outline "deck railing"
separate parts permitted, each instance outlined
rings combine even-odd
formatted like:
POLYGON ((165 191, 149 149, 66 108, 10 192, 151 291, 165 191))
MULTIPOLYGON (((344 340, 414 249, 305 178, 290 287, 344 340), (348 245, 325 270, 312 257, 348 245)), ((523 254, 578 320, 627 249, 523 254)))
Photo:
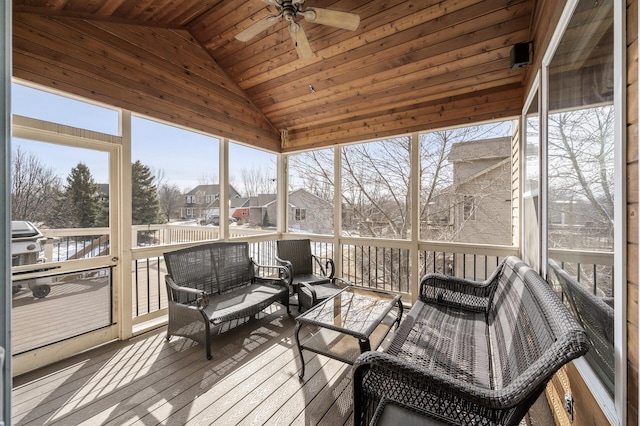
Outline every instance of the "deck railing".
MULTIPOLYGON (((485 280, 505 256, 518 253, 516 247, 440 242, 420 242, 414 254, 415 246, 406 241, 344 237, 336 239, 332 237, 308 235, 303 237, 312 239, 312 252, 322 258, 333 258, 336 264, 337 273, 358 286, 396 292, 407 295, 403 300, 411 300, 412 282, 417 289, 417 283, 422 275, 433 272, 476 280, 485 280), (413 262, 418 262, 417 268, 412 268, 413 262), (338 241, 339 251, 333 246, 338 241), (419 276, 413 277, 413 270, 419 276)), ((164 284, 165 267, 162 254, 166 250, 202 241, 216 240, 220 236, 218 227, 183 225, 153 225, 149 226, 135 226, 132 232, 133 249, 132 280, 133 303, 132 314, 136 322, 141 322, 150 314, 156 315, 164 313, 167 305, 164 284)), ((45 256, 53 262, 82 257, 86 258, 109 254, 109 234, 106 228, 74 230, 46 230, 42 232, 48 239, 45 256)), ((613 256, 607 253, 592 253, 552 250, 549 255, 564 267, 577 270, 578 279, 588 283, 597 294, 611 295, 613 256)), ((240 227, 230 227, 230 239, 239 239, 250 242, 251 255, 259 264, 275 264, 277 233, 240 227)))
POLYGON ((582 251, 558 249, 551 249, 548 256, 555 261, 561 268, 565 270, 579 282, 585 285, 594 294, 598 296, 613 297, 613 287, 614 273, 613 266, 614 258, 613 253, 609 252, 593 251, 582 251))
POLYGON ((341 268, 343 276, 356 286, 400 293, 410 294, 411 258, 409 249, 401 247, 392 247, 380 242, 374 243, 367 243, 351 242, 343 244, 341 249, 342 257, 341 268))

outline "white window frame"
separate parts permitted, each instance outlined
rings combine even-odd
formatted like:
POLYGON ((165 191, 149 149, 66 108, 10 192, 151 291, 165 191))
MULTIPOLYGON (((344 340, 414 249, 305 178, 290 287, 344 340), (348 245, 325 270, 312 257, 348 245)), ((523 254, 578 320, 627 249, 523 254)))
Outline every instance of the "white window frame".
POLYGON ((294 219, 297 221, 306 221, 306 216, 307 218, 306 211, 308 209, 304 208, 295 208, 294 215, 294 219))
MULTIPOLYGON (((626 88, 626 43, 625 39, 626 27, 625 15, 626 7, 621 0, 614 0, 614 82, 615 134, 614 138, 615 154, 614 253, 614 287, 615 311, 614 324, 615 346, 615 393, 613 401, 591 368, 584 359, 580 358, 573 362, 599 406, 611 424, 626 424, 627 374, 627 347, 626 324, 627 297, 626 248, 627 240, 626 219, 626 165, 624 153, 626 152, 626 104, 625 100, 626 88)), ((541 169, 547 171, 547 138, 549 106, 549 75, 548 68, 575 10, 579 0, 568 0, 542 61, 541 110, 541 169)), ((540 186, 545 189, 542 198, 542 218, 541 273, 546 277, 548 260, 548 244, 547 237, 548 227, 546 189, 548 184, 546 172, 541 175, 540 186)))

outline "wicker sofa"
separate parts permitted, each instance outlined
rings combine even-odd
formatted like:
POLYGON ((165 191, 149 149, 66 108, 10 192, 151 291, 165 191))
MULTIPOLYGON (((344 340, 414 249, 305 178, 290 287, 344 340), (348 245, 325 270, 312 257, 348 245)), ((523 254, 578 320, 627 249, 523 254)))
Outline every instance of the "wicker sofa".
POLYGON ((381 413, 387 419, 384 409, 389 406, 404 416, 424 417, 446 424, 494 424, 517 425, 542 392, 554 373, 565 364, 587 352, 588 340, 584 331, 545 281, 517 257, 511 256, 503 261, 485 282, 477 282, 436 274, 428 274, 421 279, 419 297, 384 352, 366 352, 357 359, 353 370, 354 392, 354 425, 375 424, 381 413))
POLYGON ((286 283, 288 271, 285 267, 257 265, 249 255, 249 244, 244 242, 214 242, 163 253, 168 272, 165 278, 168 297, 168 319, 167 340, 175 335, 189 338, 205 346, 207 360, 212 358, 210 345, 213 328, 231 320, 248 317, 256 314, 275 302, 283 303, 289 314, 289 289, 286 283))

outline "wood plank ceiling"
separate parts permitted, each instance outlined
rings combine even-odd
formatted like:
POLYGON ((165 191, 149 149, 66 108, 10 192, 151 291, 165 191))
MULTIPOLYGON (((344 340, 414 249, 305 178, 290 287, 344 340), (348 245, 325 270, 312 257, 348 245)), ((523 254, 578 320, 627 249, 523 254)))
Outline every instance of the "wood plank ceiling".
POLYGON ((531 40, 535 0, 306 0, 304 6, 359 13, 360 27, 354 32, 300 20, 315 55, 308 59, 299 59, 284 22, 280 22, 244 43, 233 37, 261 18, 276 12, 275 7, 262 0, 13 0, 13 76, 168 121, 277 152, 283 152, 396 135, 416 131, 516 116, 522 109, 525 69, 511 69, 509 56, 513 44, 531 40))

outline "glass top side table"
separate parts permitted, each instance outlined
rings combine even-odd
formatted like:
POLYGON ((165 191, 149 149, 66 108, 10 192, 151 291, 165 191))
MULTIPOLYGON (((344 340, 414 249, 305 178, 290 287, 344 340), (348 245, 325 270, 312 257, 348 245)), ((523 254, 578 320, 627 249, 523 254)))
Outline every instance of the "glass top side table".
POLYGON ((304 378, 305 364, 302 350, 306 350, 327 356, 352 365, 361 353, 377 348, 385 338, 394 324, 399 325, 402 317, 403 307, 399 295, 350 286, 296 318, 295 338, 302 364, 300 378, 304 378), (312 330, 311 336, 301 342, 299 336, 302 326, 309 326, 312 330))

